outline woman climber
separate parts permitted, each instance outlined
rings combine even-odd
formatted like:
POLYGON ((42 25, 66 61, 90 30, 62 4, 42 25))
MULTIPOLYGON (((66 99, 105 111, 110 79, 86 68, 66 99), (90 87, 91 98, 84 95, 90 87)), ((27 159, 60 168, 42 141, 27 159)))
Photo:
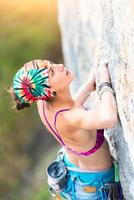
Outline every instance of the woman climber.
POLYGON ((13 81, 12 93, 14 94, 14 99, 16 103, 16 108, 20 110, 26 107, 29 107, 32 102, 37 102, 38 112, 43 123, 49 131, 61 145, 63 147, 58 156, 57 160, 48 166, 47 171, 49 178, 49 184, 52 192, 56 194, 58 193, 66 199, 71 200, 105 200, 110 199, 121 200, 123 197, 120 182, 115 182, 115 166, 111 157, 107 141, 104 136, 104 128, 111 128, 117 124, 117 110, 115 98, 110 79, 108 64, 100 64, 95 73, 94 69, 89 75, 88 81, 78 90, 74 97, 71 96, 70 91, 70 85, 74 79, 74 74, 62 64, 56 64, 46 60, 34 60, 25 64, 14 76, 13 81), (87 110, 83 105, 91 93, 96 90, 97 90, 98 96, 98 100, 94 107, 87 110), (96 73, 100 83, 96 89, 96 73), (54 184, 55 179, 57 181, 55 185, 54 184))

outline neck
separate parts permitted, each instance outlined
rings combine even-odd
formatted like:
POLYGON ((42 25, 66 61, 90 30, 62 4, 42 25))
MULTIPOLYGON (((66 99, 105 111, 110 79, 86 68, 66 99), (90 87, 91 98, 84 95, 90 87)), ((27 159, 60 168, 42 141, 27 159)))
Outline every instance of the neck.
POLYGON ((74 107, 75 103, 71 96, 70 91, 66 91, 68 92, 59 92, 57 96, 48 103, 48 106, 50 110, 56 111, 60 109, 66 108, 70 108, 74 107))

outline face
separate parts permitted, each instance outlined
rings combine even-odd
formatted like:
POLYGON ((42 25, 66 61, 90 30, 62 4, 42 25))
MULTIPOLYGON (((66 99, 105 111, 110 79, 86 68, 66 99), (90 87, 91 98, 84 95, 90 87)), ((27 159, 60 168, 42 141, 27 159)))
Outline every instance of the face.
POLYGON ((36 67, 40 68, 44 68, 45 65, 48 69, 49 77, 49 83, 50 87, 52 90, 53 91, 57 91, 65 89, 63 88, 68 88, 70 84, 74 78, 74 77, 73 73, 69 70, 62 64, 57 64, 50 62, 52 61, 44 60, 34 60, 29 62, 24 65, 26 69, 30 68, 32 69, 36 67))
POLYGON ((63 64, 57 64, 51 62, 51 61, 47 61, 49 62, 48 70, 49 76, 49 81, 50 87, 53 91, 57 91, 62 90, 69 87, 70 84, 74 78, 74 77, 73 73, 66 68, 63 64))

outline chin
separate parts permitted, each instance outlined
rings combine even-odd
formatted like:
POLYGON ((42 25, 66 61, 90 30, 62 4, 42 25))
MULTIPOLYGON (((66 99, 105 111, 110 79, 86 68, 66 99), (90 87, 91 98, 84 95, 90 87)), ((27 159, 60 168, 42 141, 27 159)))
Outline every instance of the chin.
POLYGON ((75 79, 75 75, 71 72, 72 79, 75 79))
POLYGON ((74 74, 71 74, 70 79, 70 84, 75 78, 74 74))

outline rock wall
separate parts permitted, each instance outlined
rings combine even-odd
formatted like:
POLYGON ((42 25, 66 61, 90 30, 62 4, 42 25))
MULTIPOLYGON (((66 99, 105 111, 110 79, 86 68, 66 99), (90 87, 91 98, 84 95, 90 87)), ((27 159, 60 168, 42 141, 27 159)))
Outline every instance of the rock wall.
POLYGON ((59 23, 61 31, 63 52, 65 64, 71 68, 76 75, 76 79, 75 83, 72 87, 72 91, 75 91, 87 78, 89 71, 92 66, 97 66, 100 60, 102 59, 109 62, 109 67, 112 83, 116 94, 119 116, 119 123, 114 129, 110 129, 105 132, 109 141, 111 152, 116 159, 118 159, 120 170, 120 175, 124 193, 126 200, 134 200, 134 0, 96 0, 92 1, 86 0, 58 0, 59 23))

